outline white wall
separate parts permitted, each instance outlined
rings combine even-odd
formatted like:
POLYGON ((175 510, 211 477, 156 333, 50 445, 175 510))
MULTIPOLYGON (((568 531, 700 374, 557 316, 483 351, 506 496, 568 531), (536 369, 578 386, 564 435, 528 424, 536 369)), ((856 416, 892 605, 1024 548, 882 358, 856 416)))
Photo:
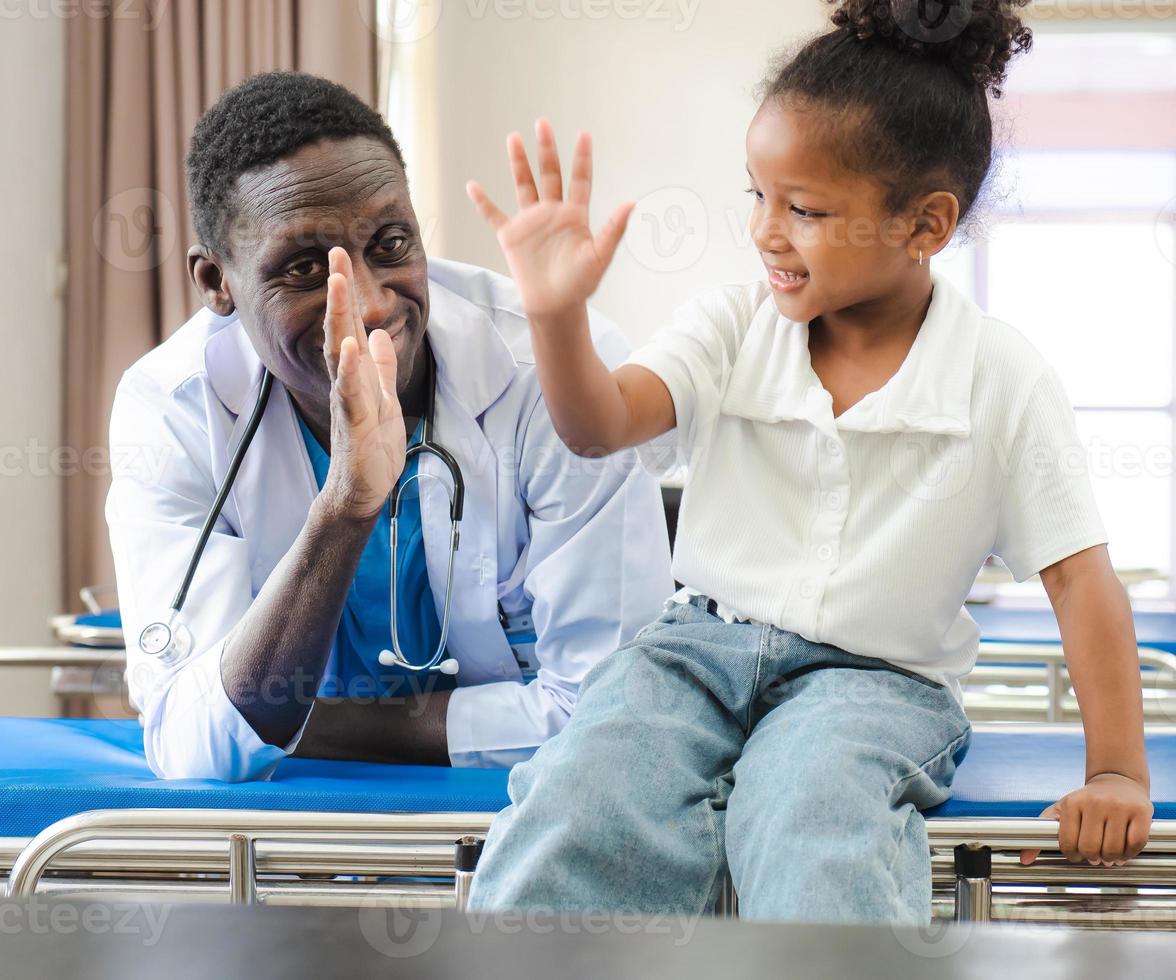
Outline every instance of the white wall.
MULTIPOLYGON (((46 616, 60 609, 60 481, 49 473, 49 450, 59 444, 62 310, 57 284, 63 224, 63 155, 64 21, 58 17, 24 15, 0 19, 0 139, 0 202, 5 230, 0 237, 0 321, 5 351, 0 363, 0 646, 49 644, 46 616)), ((0 714, 55 714, 45 670, 0 668, 0 714)))
POLYGON ((776 50, 824 28, 828 7, 814 0, 447 0, 400 0, 399 32, 414 41, 392 45, 392 58, 406 76, 390 113, 405 138, 415 203, 432 253, 506 270, 495 240, 463 193, 466 179, 477 177, 501 205, 514 205, 504 151, 505 134, 517 128, 533 143, 533 119, 541 114, 553 119, 562 153, 568 153, 577 128, 589 129, 596 147, 593 219, 597 225, 623 199, 640 202, 622 247, 594 302, 638 342, 653 332, 676 306, 709 285, 758 277, 761 268, 748 242, 744 133, 756 106, 752 93, 776 50))

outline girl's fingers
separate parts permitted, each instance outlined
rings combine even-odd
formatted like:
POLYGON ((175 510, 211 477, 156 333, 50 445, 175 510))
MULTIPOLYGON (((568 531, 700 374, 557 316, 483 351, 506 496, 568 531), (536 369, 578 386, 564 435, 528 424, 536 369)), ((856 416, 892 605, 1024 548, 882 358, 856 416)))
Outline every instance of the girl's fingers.
POLYGON ((393 415, 401 415, 401 409, 397 389, 397 376, 398 360, 393 341, 385 330, 375 330, 370 339, 370 349, 372 358, 376 366, 381 392, 386 405, 393 415))
POLYGON ((517 132, 507 135, 507 150, 513 178, 515 183, 517 201, 520 208, 528 207, 540 200, 522 137, 517 132))
POLYGON ((591 141, 588 132, 581 131, 577 137, 573 155, 572 172, 568 187, 567 200, 571 203, 587 207, 590 201, 592 173, 591 141))
POLYGON ((1082 860, 1078 847, 1081 825, 1080 815, 1072 805, 1063 812, 1059 812, 1059 847, 1064 856, 1070 861, 1076 863, 1082 860))
POLYGON ((1144 848, 1148 841, 1151 824, 1151 815, 1132 817, 1128 824, 1126 834, 1126 857, 1130 859, 1138 855, 1144 848))
POLYGON ((1106 819, 1103 835, 1101 850, 1101 856, 1104 863, 1119 863, 1126 859, 1126 849, 1127 817, 1119 814, 1113 814, 1106 819))
POLYGON ((626 229, 629 218, 635 206, 634 202, 628 202, 617 208, 601 230, 595 237, 594 243, 597 254, 605 267, 609 266, 626 229))
POLYGON ((508 218, 488 197, 476 181, 471 180, 466 183, 467 194, 485 220, 496 230, 508 222, 508 218))
MULTIPOLYGON (((1029 865, 1033 863, 1040 854, 1040 849, 1026 849, 1021 851, 1020 861, 1022 865, 1029 865)), ((1039 818, 1052 818, 1056 819, 1058 815, 1057 804, 1052 804, 1039 814, 1039 818)))
POLYGON ((1088 811, 1082 813, 1077 843, 1078 854, 1085 860, 1091 863, 1099 863, 1101 859, 1106 822, 1103 816, 1088 811))
POLYGON ((538 145, 538 153, 540 196, 545 200, 559 201, 563 199, 562 177, 553 128, 547 119, 539 119, 536 123, 536 134, 538 145))

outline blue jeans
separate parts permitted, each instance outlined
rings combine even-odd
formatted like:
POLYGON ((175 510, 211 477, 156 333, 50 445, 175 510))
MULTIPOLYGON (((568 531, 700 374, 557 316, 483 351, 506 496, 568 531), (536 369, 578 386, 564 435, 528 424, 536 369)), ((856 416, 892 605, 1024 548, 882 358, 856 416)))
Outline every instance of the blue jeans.
POLYGON ((577 706, 565 729, 512 771, 509 781, 510 804, 492 824, 470 894, 471 910, 517 909, 695 915, 712 910, 729 868, 743 919, 926 924, 931 916, 931 871, 926 825, 920 811, 948 799, 951 779, 971 740, 971 728, 961 707, 945 687, 876 659, 857 656, 757 622, 729 624, 709 612, 705 596, 686 604, 668 603, 662 617, 593 668, 583 682, 577 706))

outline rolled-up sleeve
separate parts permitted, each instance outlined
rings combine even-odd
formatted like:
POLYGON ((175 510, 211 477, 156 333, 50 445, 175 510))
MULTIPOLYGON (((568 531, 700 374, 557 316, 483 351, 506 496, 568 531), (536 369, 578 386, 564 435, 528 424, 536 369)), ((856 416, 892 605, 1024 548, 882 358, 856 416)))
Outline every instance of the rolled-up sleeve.
POLYGON ((165 617, 213 500, 215 488, 210 469, 207 437, 199 410, 186 411, 182 396, 156 390, 151 380, 128 373, 119 385, 114 402, 110 428, 112 479, 106 509, 124 632, 127 639, 127 679, 132 702, 140 713, 147 761, 154 773, 164 778, 211 778, 230 781, 268 778, 289 749, 264 743, 228 698, 221 679, 220 660, 225 638, 253 601, 246 543, 222 520, 214 528, 189 591, 183 615, 195 643, 190 657, 168 668, 139 649, 137 639, 144 626, 165 617))

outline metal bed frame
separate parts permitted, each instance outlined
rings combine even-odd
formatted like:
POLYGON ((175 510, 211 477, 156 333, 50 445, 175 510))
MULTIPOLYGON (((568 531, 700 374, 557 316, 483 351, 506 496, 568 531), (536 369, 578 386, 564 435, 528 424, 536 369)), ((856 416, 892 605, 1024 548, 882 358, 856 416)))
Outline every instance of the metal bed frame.
MULTIPOLYGON (((31 839, 0 839, 0 870, 8 871, 6 893, 14 899, 40 895, 132 900, 316 906, 462 907, 472 870, 469 845, 485 837, 493 813, 400 813, 380 814, 188 809, 96 810, 62 819, 31 839)), ((936 919, 1011 921, 1102 929, 1176 929, 1176 820, 1155 821, 1146 850, 1123 867, 1109 868, 1069 863, 1056 850, 1058 822, 1042 818, 931 818, 927 821, 932 862, 933 912, 936 919), (1042 855, 1029 867, 1018 863, 1021 848, 1042 848, 1042 855)), ((715 913, 737 915, 737 899, 729 883, 715 913)))
MULTIPOLYGON (((7 874, 6 893, 15 898, 42 895, 283 905, 440 907, 462 905, 473 869, 470 856, 489 828, 493 813, 401 813, 379 814, 192 809, 93 810, 60 820, 32 838, 0 838, 0 877, 7 874)), ((1108 868, 1069 863, 1056 851, 1057 822, 1037 818, 929 818, 934 916, 938 919, 1013 921, 1101 929, 1176 929, 1176 820, 1154 821, 1148 848, 1124 867, 1108 868), (1043 848, 1031 867, 1018 863, 1021 848, 1043 848)), ((965 707, 972 720, 1063 722, 1079 718, 1060 644, 984 642, 979 664, 964 683, 965 707)), ((1150 732, 1176 720, 1176 654, 1141 645, 1140 664, 1145 668, 1145 718, 1150 732)), ((63 647, 0 651, 0 665, 111 668, 123 651, 63 647)), ((737 898, 728 881, 716 914, 737 915, 737 898)))
MULTIPOLYGON (((964 706, 969 719, 976 721, 1064 722, 1081 720, 1078 704, 1070 685, 1061 645, 1030 643, 1002 643, 983 641, 977 665, 963 682, 964 706)), ((74 707, 64 713, 67 717, 85 717, 87 712, 81 702, 88 693, 110 697, 117 693, 111 677, 125 668, 125 650, 74 647, 0 648, 0 666, 53 667, 52 685, 56 694, 74 707), (69 671, 86 671, 85 677, 69 671)), ((1176 723, 1176 654, 1148 646, 1138 647, 1140 667, 1148 668, 1143 674, 1145 723, 1176 723)))
MULTIPOLYGON (((982 640, 977 665, 963 682, 964 708, 972 721, 1035 721, 1056 722, 1080 720, 1078 703, 1070 687, 1061 642, 996 642, 982 640)), ((49 623, 59 641, 70 646, 55 648, 0 649, 0 665, 53 666, 52 688, 62 700, 64 716, 85 717, 84 701, 87 695, 125 694, 115 675, 126 664, 121 628, 93 624, 95 618, 110 614, 102 600, 117 600, 112 586, 98 585, 81 588, 79 595, 89 614, 51 616, 49 623)), ((1144 643, 1138 647, 1139 663, 1144 670, 1144 721, 1176 724, 1176 654, 1144 643)), ((663 485, 663 498, 672 539, 681 489, 671 480, 663 485)), ((985 565, 977 576, 977 584, 992 586, 1007 579, 1007 574, 985 565)), ((1117 572, 1125 584, 1153 579, 1159 574, 1149 568, 1117 572)))
MULTIPOLYGON (((1078 703, 1070 685, 1061 645, 1030 643, 1003 643, 982 641, 977 665, 963 683, 964 703, 967 716, 974 721, 1037 721, 1050 723, 1081 720, 1078 703)), ((1140 668, 1150 668, 1142 674, 1144 723, 1176 724, 1176 654, 1148 646, 1138 646, 1140 668)))

